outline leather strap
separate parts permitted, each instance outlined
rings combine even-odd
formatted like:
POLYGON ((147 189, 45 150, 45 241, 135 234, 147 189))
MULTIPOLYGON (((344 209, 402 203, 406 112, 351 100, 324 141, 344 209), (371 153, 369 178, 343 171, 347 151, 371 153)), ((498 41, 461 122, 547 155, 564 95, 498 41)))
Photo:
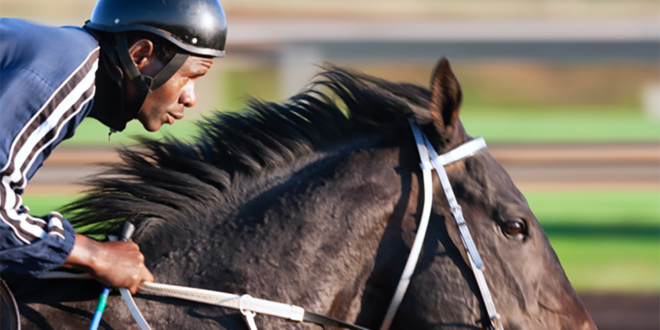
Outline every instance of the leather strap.
POLYGON ((307 311, 305 311, 303 318, 303 322, 309 322, 314 323, 323 327, 328 326, 336 327, 341 328, 352 330, 370 330, 367 328, 363 327, 336 319, 326 316, 307 311))
POLYGON ((139 309, 135 303, 130 292, 125 288, 119 288, 120 293, 125 303, 131 314, 141 330, 151 330, 150 326, 142 315, 139 309))
POLYGON ((467 258, 476 280, 489 318, 491 330, 503 330, 500 316, 497 312, 485 278, 483 273, 484 265, 468 229, 467 224, 463 216, 461 207, 458 203, 446 172, 444 166, 456 161, 469 157, 475 153, 487 147, 485 142, 481 136, 477 138, 467 142, 456 148, 442 155, 438 155, 432 145, 413 120, 409 120, 419 149, 422 169, 426 169, 428 165, 427 157, 430 157, 430 162, 435 169, 452 213, 465 249, 467 252, 467 258), (423 152, 424 148, 428 152, 423 152), (425 146, 420 147, 421 143, 425 146))
POLYGON ((189 56, 189 53, 177 52, 174 56, 155 77, 142 75, 135 65, 133 60, 130 55, 127 39, 125 33, 116 33, 115 37, 118 55, 124 73, 136 90, 132 100, 128 103, 128 111, 134 119, 136 118, 148 94, 154 91, 166 83, 183 65, 189 56))
POLYGON ((18 307, 14 297, 10 289, 6 283, 0 277, 0 329, 7 330, 21 330, 20 317, 18 307))
POLYGON ((443 189, 463 243, 467 252, 478 269, 483 269, 483 263, 469 231, 465 220, 462 213, 462 208, 458 203, 453 191, 450 181, 444 169, 444 166, 461 159, 469 157, 479 150, 486 148, 486 144, 482 137, 478 137, 468 142, 449 152, 439 156, 436 152, 433 147, 425 136, 423 136, 425 145, 428 150, 433 167, 436 169, 436 173, 443 189))
POLYGON ((432 184, 432 164, 428 161, 429 155, 423 141, 424 136, 420 129, 415 124, 414 119, 408 118, 413 132, 421 161, 420 166, 422 170, 423 179, 424 203, 416 236, 412 246, 405 266, 385 316, 381 325, 380 330, 388 330, 404 297, 413 275, 422 249, 425 236, 428 226, 432 208, 433 197, 432 184))

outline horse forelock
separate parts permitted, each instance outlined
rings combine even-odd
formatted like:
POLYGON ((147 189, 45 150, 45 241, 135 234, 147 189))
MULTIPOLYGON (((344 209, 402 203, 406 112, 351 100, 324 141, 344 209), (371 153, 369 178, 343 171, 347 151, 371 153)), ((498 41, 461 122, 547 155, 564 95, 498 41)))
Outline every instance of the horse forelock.
POLYGON ((428 109, 430 94, 428 89, 408 83, 396 83, 326 64, 316 81, 307 89, 283 103, 264 102, 255 99, 248 101, 248 108, 239 113, 217 112, 197 123, 201 133, 189 144, 170 137, 160 140, 140 139, 142 148, 118 150, 125 163, 113 166, 103 174, 88 181, 89 189, 84 197, 69 205, 64 211, 74 215, 70 220, 76 227, 102 223, 109 225, 86 230, 85 234, 101 234, 123 220, 133 221, 138 226, 137 239, 165 225, 170 226, 204 212, 208 206, 234 202, 230 192, 244 188, 246 180, 257 185, 258 178, 298 162, 346 145, 350 146, 352 141, 367 136, 382 135, 391 131, 394 126, 405 127, 405 118, 412 115, 420 122, 431 121, 428 109))

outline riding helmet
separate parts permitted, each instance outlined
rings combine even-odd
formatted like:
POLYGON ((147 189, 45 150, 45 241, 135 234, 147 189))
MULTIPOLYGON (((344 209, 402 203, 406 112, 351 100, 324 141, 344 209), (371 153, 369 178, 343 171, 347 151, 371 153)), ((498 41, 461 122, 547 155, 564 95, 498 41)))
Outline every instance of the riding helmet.
POLYGON ((145 31, 161 36, 187 52, 197 55, 217 57, 224 57, 227 28, 225 13, 219 0, 99 0, 94 9, 91 18, 85 25, 91 29, 109 32, 145 31))

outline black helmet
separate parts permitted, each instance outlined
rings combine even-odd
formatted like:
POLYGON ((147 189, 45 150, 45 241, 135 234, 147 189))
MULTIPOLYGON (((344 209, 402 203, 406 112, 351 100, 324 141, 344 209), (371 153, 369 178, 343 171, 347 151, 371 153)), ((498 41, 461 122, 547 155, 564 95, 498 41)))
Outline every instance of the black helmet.
POLYGON ((224 57, 227 28, 227 24, 223 8, 219 0, 99 0, 94 8, 91 18, 86 24, 91 29, 110 32, 145 31, 161 36, 181 48, 192 54, 217 57, 224 57))

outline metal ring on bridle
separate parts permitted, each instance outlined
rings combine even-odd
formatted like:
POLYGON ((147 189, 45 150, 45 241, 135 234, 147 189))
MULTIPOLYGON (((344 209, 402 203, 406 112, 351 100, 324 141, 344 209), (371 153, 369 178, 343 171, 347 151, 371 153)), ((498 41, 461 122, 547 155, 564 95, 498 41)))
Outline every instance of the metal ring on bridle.
POLYGON ((243 308, 243 300, 246 298, 252 299, 251 295, 245 294, 239 298, 238 308, 239 306, 239 311, 244 315, 245 315, 250 311, 245 311, 243 308))

